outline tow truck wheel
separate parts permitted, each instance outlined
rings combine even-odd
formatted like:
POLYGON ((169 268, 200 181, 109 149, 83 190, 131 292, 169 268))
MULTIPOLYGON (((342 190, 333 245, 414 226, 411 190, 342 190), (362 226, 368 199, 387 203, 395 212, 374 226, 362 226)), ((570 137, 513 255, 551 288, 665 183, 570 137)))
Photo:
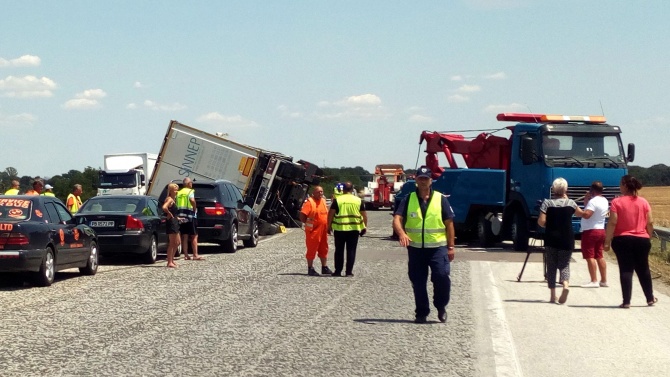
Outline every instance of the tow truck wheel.
POLYGON ((525 215, 518 211, 514 215, 512 224, 511 225, 511 233, 514 249, 516 251, 526 251, 529 246, 529 235, 525 215))
POLYGON ((486 219, 485 215, 481 214, 478 219, 477 234, 481 247, 490 247, 494 245, 496 238, 492 231, 490 221, 486 219))

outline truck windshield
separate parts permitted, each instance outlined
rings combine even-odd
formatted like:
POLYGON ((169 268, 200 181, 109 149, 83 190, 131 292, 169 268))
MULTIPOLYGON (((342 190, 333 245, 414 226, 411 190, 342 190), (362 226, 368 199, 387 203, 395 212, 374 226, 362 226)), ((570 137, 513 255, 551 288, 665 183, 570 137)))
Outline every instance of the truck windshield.
POLYGON ((101 172, 100 175, 99 186, 103 188, 131 188, 137 186, 136 174, 132 172, 128 173, 111 173, 101 172))
POLYGON ((625 167, 625 159, 620 139, 618 134, 609 134, 587 133, 575 134, 547 133, 543 135, 542 144, 542 149, 545 162, 548 166, 575 167, 595 167, 616 168, 625 167))

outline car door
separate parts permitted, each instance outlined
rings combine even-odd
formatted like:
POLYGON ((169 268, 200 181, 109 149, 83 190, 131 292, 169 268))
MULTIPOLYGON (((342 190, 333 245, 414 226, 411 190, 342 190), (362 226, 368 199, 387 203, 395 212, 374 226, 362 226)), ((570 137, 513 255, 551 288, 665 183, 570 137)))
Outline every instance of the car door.
POLYGON ((68 229, 66 225, 62 223, 55 202, 51 201, 47 201, 43 204, 47 213, 46 220, 52 242, 56 249, 56 261, 57 265, 65 265, 73 263, 74 259, 70 247, 70 242, 65 241, 70 238, 65 236, 68 229))
POLYGON ((161 250, 167 247, 168 240, 166 232, 166 218, 162 214, 162 209, 158 205, 158 201, 153 198, 148 198, 147 203, 148 212, 150 213, 152 217, 151 221, 156 229, 158 237, 158 246, 161 250))
POLYGON ((79 229, 72 215, 62 203, 54 201, 53 203, 60 218, 60 223, 64 226, 65 243, 69 245, 69 252, 71 256, 70 263, 75 263, 79 264, 83 261, 86 261, 89 257, 90 250, 89 252, 88 246, 84 240, 86 236, 79 229))
POLYGON ((227 185, 233 199, 239 226, 238 230, 240 234, 246 235, 250 234, 251 230, 251 221, 253 220, 247 205, 244 203, 243 198, 239 189, 231 184, 227 185))

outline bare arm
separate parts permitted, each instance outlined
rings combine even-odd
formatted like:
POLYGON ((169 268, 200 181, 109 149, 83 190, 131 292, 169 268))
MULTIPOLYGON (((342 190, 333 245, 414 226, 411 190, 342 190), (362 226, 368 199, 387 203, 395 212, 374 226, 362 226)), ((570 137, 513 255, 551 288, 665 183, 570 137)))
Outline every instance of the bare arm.
POLYGON ((545 227, 546 223, 546 213, 540 212, 537 223, 541 227, 545 227))
POLYGON ((578 217, 584 217, 585 211, 584 211, 579 207, 577 206, 575 209, 575 213, 574 215, 578 217))
POLYGON ((585 210, 584 212, 583 210, 583 215, 581 217, 585 219, 587 219, 591 218, 594 213, 592 210, 585 210))
POLYGON ((328 233, 331 234, 332 232, 332 222, 335 215, 335 211, 334 209, 330 209, 328 213, 328 217, 327 224, 328 233))
POLYGON ((170 206, 172 206, 172 201, 173 201, 171 197, 167 197, 163 204, 163 206, 161 207, 163 211, 166 215, 168 219, 170 219, 174 217, 174 216, 169 209, 170 206))
POLYGON ((446 219, 448 220, 444 220, 447 236, 448 244, 448 255, 449 261, 453 261, 455 256, 455 251, 454 247, 455 239, 455 231, 453 221, 452 219, 446 219))
POLYGON ((647 215, 647 219, 646 230, 650 237, 654 236, 653 235, 654 230, 651 209, 647 215))
POLYGON ((362 211, 360 212, 363 219, 363 220, 365 227, 366 228, 367 228, 368 220, 367 213, 366 211, 362 211))
POLYGON ((400 245, 406 248, 409 244, 410 240, 403 227, 404 219, 401 215, 393 215, 393 228, 398 236, 400 245))

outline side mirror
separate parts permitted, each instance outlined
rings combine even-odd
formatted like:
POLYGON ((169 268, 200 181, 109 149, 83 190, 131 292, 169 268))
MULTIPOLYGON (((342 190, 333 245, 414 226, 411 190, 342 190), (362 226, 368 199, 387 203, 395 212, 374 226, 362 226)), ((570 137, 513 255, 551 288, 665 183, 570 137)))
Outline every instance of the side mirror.
POLYGON ((141 185, 144 186, 146 181, 146 178, 144 174, 141 174, 140 177, 141 185))
POLYGON ((627 154, 627 161, 629 162, 633 162, 635 157, 635 146, 633 143, 629 143, 628 145, 627 154))
POLYGON ((529 137, 522 137, 521 142, 521 153, 522 163, 525 165, 529 165, 535 162, 536 158, 534 157, 537 155, 535 149, 535 144, 533 139, 529 137))

